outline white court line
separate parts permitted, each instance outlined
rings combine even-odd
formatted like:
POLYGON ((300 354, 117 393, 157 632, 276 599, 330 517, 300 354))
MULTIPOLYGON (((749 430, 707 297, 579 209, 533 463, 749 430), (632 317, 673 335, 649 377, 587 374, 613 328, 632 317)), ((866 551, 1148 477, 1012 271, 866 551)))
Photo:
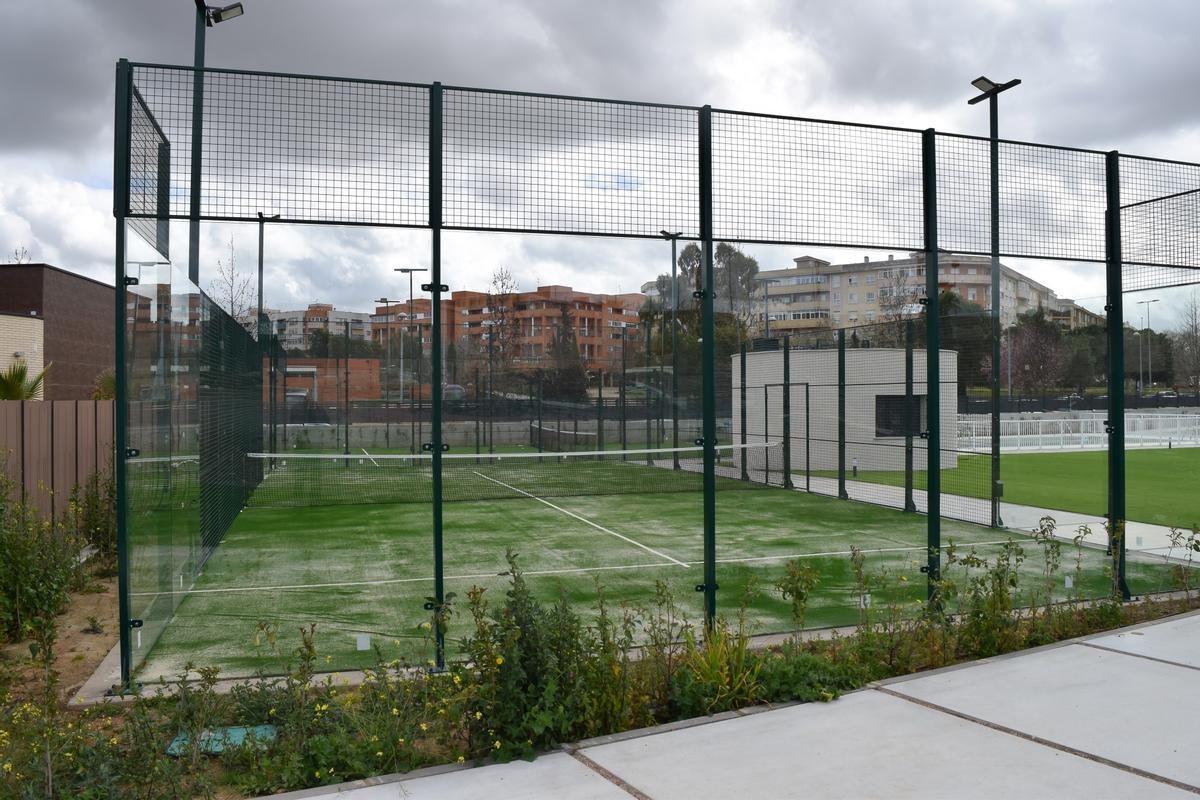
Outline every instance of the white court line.
MULTIPOLYGON (((187 594, 204 594, 317 589, 388 585, 419 582, 433 580, 432 576, 411 578, 402 578, 330 583, 200 589, 192 589, 187 594)), ((637 564, 527 571, 522 573, 529 576, 540 576, 587 573, 602 571, 661 568, 668 565, 660 563, 637 564)), ((850 555, 850 550, 815 553, 799 553, 771 556, 716 559, 716 563, 736 563, 757 562, 850 555)), ((865 549, 859 551, 865 554, 896 552, 914 552, 928 550, 923 546, 865 549)), ((490 572, 473 574, 446 576, 444 580, 476 580, 502 576, 507 573, 490 572)), ((151 597, 169 594, 162 592, 134 592, 130 597, 151 597)), ((1009 540, 971 543, 970 547, 1005 544, 1009 540)))
POLYGON ((687 564, 641 543, 633 539, 608 529, 582 516, 555 505, 544 499, 523 490, 509 485, 481 473, 473 471, 477 476, 542 503, 551 508, 606 533, 684 568, 691 568, 687 564))
MULTIPOLYGON (((339 582, 315 584, 271 585, 264 586, 194 589, 190 590, 187 594, 200 594, 295 590, 303 590, 388 585, 429 581, 433 580, 433 575, 421 577, 385 579, 366 581, 339 582)), ((585 568, 566 568, 550 570, 523 571, 523 575, 534 576, 569 574, 630 569, 660 568, 668 565, 659 562, 643 564, 604 566, 585 568)), ((507 572, 490 572, 473 574, 445 576, 444 580, 475 580, 505 576, 507 572)), ((131 593, 130 597, 140 597, 166 595, 162 592, 131 593)))
POLYGON ((367 456, 376 467, 380 466, 378 462, 373 458, 365 448, 361 448, 363 453, 367 456))

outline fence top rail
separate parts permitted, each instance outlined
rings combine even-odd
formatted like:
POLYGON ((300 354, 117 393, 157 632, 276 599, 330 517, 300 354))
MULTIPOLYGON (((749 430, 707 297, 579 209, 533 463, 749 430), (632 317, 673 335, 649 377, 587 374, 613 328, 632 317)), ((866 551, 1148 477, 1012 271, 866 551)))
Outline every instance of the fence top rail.
MULTIPOLYGON (((847 121, 738 110, 705 106, 619 99, 465 86, 453 84, 440 84, 287 72, 209 67, 198 70, 207 73, 366 84, 431 90, 434 85, 440 85, 444 91, 470 92, 511 96, 613 104, 638 107, 681 110, 699 112, 707 108, 714 113, 803 122, 919 134, 925 129, 847 121)), ((998 139, 999 143, 1105 156, 1109 151, 1010 139, 998 139)), ((155 62, 132 62, 128 64, 135 69, 151 69, 196 72, 197 68, 193 66, 155 62)), ((1120 153, 1122 158, 1188 166, 1200 166, 1197 162, 1120 153)), ((936 131, 938 136, 984 141, 990 141, 988 137, 951 132, 936 131)))

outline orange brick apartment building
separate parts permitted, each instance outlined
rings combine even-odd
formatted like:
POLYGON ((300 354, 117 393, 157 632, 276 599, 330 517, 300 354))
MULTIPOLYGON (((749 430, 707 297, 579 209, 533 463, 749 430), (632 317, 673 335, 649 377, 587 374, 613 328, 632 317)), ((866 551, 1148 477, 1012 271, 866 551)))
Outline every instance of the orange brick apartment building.
MULTIPOLYGON (((644 294, 632 293, 614 295, 579 292, 565 285, 538 286, 535 291, 515 293, 511 300, 521 331, 521 362, 532 365, 548 355, 565 305, 574 319, 576 336, 581 356, 587 369, 608 369, 619 358, 622 333, 631 340, 639 338, 639 311, 645 299, 644 294)), ((486 350, 488 323, 496 321, 496 313, 488 307, 488 293, 476 291, 454 291, 449 300, 442 301, 443 339, 465 349, 486 350)), ((408 320, 410 306, 407 301, 377 307, 371 318, 372 338, 382 345, 389 331, 419 331, 423 349, 431 349, 432 304, 428 298, 414 298, 411 305, 412 320, 408 320)))

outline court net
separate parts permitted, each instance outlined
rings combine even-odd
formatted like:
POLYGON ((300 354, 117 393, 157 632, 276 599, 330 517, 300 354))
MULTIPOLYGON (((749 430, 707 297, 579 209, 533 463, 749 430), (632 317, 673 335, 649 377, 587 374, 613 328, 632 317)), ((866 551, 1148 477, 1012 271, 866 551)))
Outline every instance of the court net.
POLYGON ((540 425, 536 423, 530 423, 529 430, 529 445, 542 451, 561 452, 592 451, 598 450, 597 444, 598 438, 594 431, 580 431, 576 426, 564 424, 562 426, 540 425))
MULTIPOLYGON (((442 454, 443 500, 460 501, 683 492, 702 492, 703 447, 582 452, 483 454, 442 454)), ((247 500, 250 507, 295 507, 351 504, 432 502, 432 454, 411 455, 251 453, 246 457, 262 468, 264 479, 247 500)), ((724 490, 760 488, 769 451, 779 443, 717 446, 717 489, 724 490)))

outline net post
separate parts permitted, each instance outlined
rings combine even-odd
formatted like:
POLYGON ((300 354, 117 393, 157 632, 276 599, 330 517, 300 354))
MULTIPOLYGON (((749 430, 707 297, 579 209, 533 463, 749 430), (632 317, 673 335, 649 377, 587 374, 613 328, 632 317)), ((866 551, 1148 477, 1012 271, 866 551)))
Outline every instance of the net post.
POLYGON ((115 335, 114 458, 115 507, 118 568, 120 683, 123 688, 130 688, 132 667, 130 588, 130 560, 127 517, 128 386, 126 372, 125 250, 126 218, 129 208, 130 107, 132 72, 128 60, 120 59, 116 64, 114 119, 114 171, 113 184, 115 231, 115 252, 114 331, 115 335))
MULTIPOLYGON (((442 367, 441 358, 442 352, 441 295, 443 290, 441 268, 443 117, 443 87, 439 81, 430 86, 429 105, 429 224, 431 231, 430 291, 431 301, 431 378, 432 428, 431 432, 433 524, 435 664, 439 670, 445 667, 445 627, 443 623, 445 608, 443 536, 443 494, 442 367)), ((418 347, 418 357, 422 354, 423 348, 418 347)))
MULTIPOLYGON (((748 451, 745 447, 747 443, 747 354, 745 342, 740 342, 739 347, 739 369, 740 381, 739 392, 740 408, 739 412, 740 424, 739 442, 742 447, 739 459, 741 463, 741 478, 744 482, 749 480, 748 461, 748 451)), ((676 468, 678 468, 678 456, 676 455, 676 468)))
POLYGON ((913 495, 914 487, 914 458, 913 437, 914 427, 919 425, 919 416, 913 413, 917 411, 914 401, 914 388, 913 384, 914 366, 913 362, 914 328, 913 320, 905 320, 905 486, 904 512, 917 512, 913 495))
POLYGON ((700 237, 702 241, 702 289, 701 293, 703 434, 704 581, 703 586, 706 630, 712 632, 716 617, 716 483, 715 478, 716 456, 716 404, 714 290, 712 204, 712 107, 706 105, 700 109, 698 118, 699 202, 700 237))
MULTIPOLYGON (((480 410, 480 374, 478 366, 476 365, 474 377, 475 399, 473 416, 474 424, 474 436, 475 452, 477 456, 481 454, 481 422, 479 414, 480 410)), ((479 459, 476 459, 476 463, 479 464, 479 459)))
POLYGON ((940 406, 940 341, 936 142, 935 129, 926 129, 922 134, 922 165, 924 240, 924 255, 926 274, 926 394, 928 424, 926 461, 927 529, 927 597, 931 603, 937 603, 937 586, 940 580, 941 515, 940 510, 941 491, 940 480, 941 457, 940 406))
POLYGON ((791 475, 791 391, 790 360, 790 335, 785 335, 782 340, 783 348, 783 385, 782 389, 783 441, 783 487, 789 489, 794 488, 791 475))
POLYGON ((1106 329, 1108 341, 1108 418, 1106 422, 1108 435, 1108 511, 1109 545, 1114 561, 1115 590, 1126 601, 1131 595, 1126 579, 1126 503, 1124 346, 1121 207, 1120 194, 1120 157, 1118 151, 1109 151, 1105 158, 1106 194, 1105 235, 1106 253, 1106 329))
POLYGON ((846 378, 845 329, 838 329, 837 346, 838 420, 838 497, 844 500, 849 498, 846 486, 846 378))

